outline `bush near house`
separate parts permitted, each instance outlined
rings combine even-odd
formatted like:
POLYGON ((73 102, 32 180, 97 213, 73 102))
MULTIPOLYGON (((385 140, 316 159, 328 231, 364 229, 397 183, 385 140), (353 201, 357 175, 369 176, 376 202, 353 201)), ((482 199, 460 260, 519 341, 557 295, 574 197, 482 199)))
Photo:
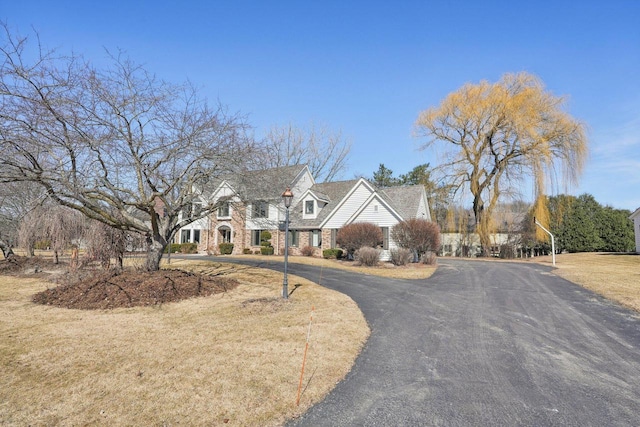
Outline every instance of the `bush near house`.
POLYGON ((364 222, 359 222, 346 225, 338 230, 336 241, 338 245, 346 251, 349 257, 353 257, 356 250, 365 247, 374 248, 383 242, 383 236, 380 227, 372 223, 364 222))
POLYGON ((164 253, 168 253, 170 249, 171 253, 179 253, 181 248, 181 244, 173 243, 171 244, 166 246, 164 250, 164 253))
POLYGON ((438 225, 434 222, 422 219, 415 218, 400 222, 392 227, 391 232, 391 236, 398 246, 398 247, 408 249, 414 253, 414 262, 420 260, 424 254, 437 251, 440 247, 440 230, 438 225))
POLYGON ((197 243, 184 243, 180 245, 180 252, 184 254, 193 254, 197 253, 197 243))
POLYGON ((413 254, 411 250, 404 248, 399 248, 395 249, 390 249, 390 262, 397 266, 403 266, 409 263, 413 260, 413 254))
POLYGON ((248 255, 248 254, 252 254, 252 250, 249 248, 244 248, 243 250, 243 254, 248 255))
POLYGON ((273 255, 274 253, 274 249, 270 241, 272 234, 268 231, 265 230, 260 233, 260 237, 261 243, 260 253, 263 255, 273 255))
POLYGON ((220 254, 223 255, 228 255, 232 254, 234 246, 234 244, 232 243, 221 243, 219 244, 220 254))
POLYGON ((274 254, 274 250, 273 246, 262 246, 260 249, 260 253, 263 255, 272 255, 274 254))
POLYGON ((323 250, 322 255, 323 253, 323 258, 328 259, 341 259, 343 256, 343 252, 341 249, 334 248, 330 249, 323 250))
POLYGON ((183 243, 181 244, 173 243, 166 246, 163 253, 168 253, 169 249, 173 253, 193 254, 197 253, 197 243, 183 243))
POLYGON ((304 256, 312 257, 315 253, 315 249, 311 246, 306 246, 301 249, 301 254, 304 256))
POLYGON ((380 250, 370 247, 362 247, 356 251, 354 255, 355 259, 359 263, 364 266, 371 266, 369 267, 375 266, 379 263, 380 257, 380 250))

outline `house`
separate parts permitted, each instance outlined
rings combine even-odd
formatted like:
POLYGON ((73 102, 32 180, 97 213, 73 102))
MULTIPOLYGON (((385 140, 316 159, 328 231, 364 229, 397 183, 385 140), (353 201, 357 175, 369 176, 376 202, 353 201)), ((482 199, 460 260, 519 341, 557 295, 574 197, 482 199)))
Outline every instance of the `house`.
MULTIPOLYGON (((224 243, 234 243, 233 254, 242 254, 245 249, 256 251, 260 249, 260 231, 277 231, 272 238, 277 237, 279 225, 284 219, 285 210, 281 195, 285 188, 290 187, 294 193, 294 204, 298 201, 300 195, 315 182, 306 165, 296 165, 259 171, 251 171, 235 176, 226 177, 211 183, 201 192, 200 200, 194 204, 194 210, 198 209, 198 204, 217 207, 212 214, 181 228, 176 238, 177 243, 198 243, 198 252, 219 253, 219 244, 224 243)), ((280 247, 274 245, 277 253, 280 247)))
POLYGON ((302 194, 298 203, 294 205, 290 219, 290 245, 292 254, 300 254, 300 249, 309 246, 315 248, 318 256, 322 250, 336 247, 336 232, 345 225, 357 222, 369 222, 378 225, 382 230, 383 237, 381 259, 389 259, 389 251, 397 246, 390 236, 390 228, 405 219, 418 218, 431 219, 427 196, 424 187, 419 185, 398 187, 378 188, 364 178, 353 180, 314 184, 302 194))
POLYGON ((636 253, 640 254, 640 208, 639 208, 635 210, 635 212, 631 214, 629 218, 633 221, 634 225, 635 241, 636 249, 636 253))
POLYGON ((364 178, 338 182, 316 183, 306 164, 250 172, 240 177, 230 177, 211 184, 210 192, 203 192, 201 203, 215 204, 218 208, 213 214, 182 228, 178 236, 179 242, 196 242, 200 252, 219 253, 219 243, 234 243, 233 254, 240 254, 246 251, 257 252, 260 248, 260 235, 262 231, 269 231, 274 252, 278 254, 284 253, 285 234, 283 225, 286 213, 281 194, 289 186, 294 196, 290 209, 289 242, 290 254, 297 255, 306 247, 314 248, 316 255, 321 255, 322 250, 336 247, 336 232, 345 225, 356 222, 371 222, 381 227, 384 238, 380 245, 382 250, 381 259, 389 259, 389 250, 396 246, 390 236, 391 227, 404 219, 415 218, 431 219, 427 196, 423 186, 410 186, 378 188, 364 178))
MULTIPOLYGON (((491 217, 492 231, 489 236, 491 245, 488 249, 491 256, 522 256, 522 237, 521 224, 525 220, 529 205, 520 203, 499 205, 491 217)), ((442 230, 441 237, 441 254, 445 256, 453 256, 472 257, 480 255, 482 250, 479 236, 475 231, 475 225, 472 210, 462 210, 452 217, 449 225, 442 230)))

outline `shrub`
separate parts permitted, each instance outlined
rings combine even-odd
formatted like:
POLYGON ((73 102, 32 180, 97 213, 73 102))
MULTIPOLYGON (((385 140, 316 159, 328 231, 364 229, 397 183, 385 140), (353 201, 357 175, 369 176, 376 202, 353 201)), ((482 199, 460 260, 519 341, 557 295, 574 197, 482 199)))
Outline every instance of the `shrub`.
POLYGON ((270 238, 271 239, 272 238, 272 234, 268 231, 265 230, 260 233, 260 238, 261 246, 271 246, 270 238))
POLYGON ((193 254, 197 253, 197 243, 184 243, 180 245, 180 252, 184 254, 193 254))
POLYGON ((376 266, 380 259, 380 251, 371 247, 362 247, 355 252, 355 260, 359 262, 361 265, 368 266, 376 266))
POLYGON ((180 244, 172 243, 174 244, 167 245, 164 250, 164 253, 168 253, 170 249, 171 253, 175 253, 180 252, 181 246, 181 244, 180 244))
POLYGON ((262 246, 260 249, 260 253, 263 255, 273 255, 274 253, 274 248, 271 246, 262 246))
POLYGON ((234 246, 234 244, 232 243, 221 243, 219 244, 220 254, 225 255, 227 255, 232 254, 234 246))
POLYGON ((315 253, 315 249, 311 246, 306 246, 301 249, 301 253, 303 256, 307 256, 309 257, 314 255, 315 253))
POLYGON ((430 251, 422 255, 420 259, 421 263, 429 265, 435 265, 437 261, 436 254, 430 251))
POLYGON ((404 248, 399 248, 395 249, 390 249, 390 262, 397 266, 401 266, 405 265, 409 263, 413 260, 414 256, 411 250, 404 248))
POLYGON ((252 250, 249 248, 244 248, 243 250, 243 254, 248 255, 248 254, 252 254, 252 250))
POLYGON ((340 249, 334 248, 329 249, 323 250, 323 258, 328 259, 341 259, 343 255, 343 251, 340 249))
POLYGON ((408 249, 413 252, 420 258, 425 253, 437 251, 440 247, 440 230, 438 225, 434 222, 422 219, 413 218, 396 224, 391 230, 391 237, 396 243, 398 247, 408 249))
POLYGON ((261 254, 261 250, 254 250, 253 253, 255 255, 261 254))
POLYGON ((365 247, 374 248, 383 242, 383 236, 380 227, 372 223, 364 222, 359 222, 346 225, 339 230, 336 237, 337 244, 346 251, 349 256, 352 256, 356 250, 365 247))

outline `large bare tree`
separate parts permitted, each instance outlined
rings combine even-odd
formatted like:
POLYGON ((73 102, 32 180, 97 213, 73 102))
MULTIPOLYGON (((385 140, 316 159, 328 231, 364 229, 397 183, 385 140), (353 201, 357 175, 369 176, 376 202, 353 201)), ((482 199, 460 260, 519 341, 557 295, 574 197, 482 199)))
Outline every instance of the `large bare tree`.
POLYGON ((38 185, 26 182, 13 182, 0 185, 0 247, 6 257, 13 255, 12 247, 18 244, 20 224, 26 217, 46 200, 46 195, 42 188, 38 185))
MULTIPOLYGON (((89 217, 119 229, 138 232, 146 236, 148 247, 146 268, 157 271, 165 245, 178 229, 195 218, 179 219, 179 212, 188 210, 198 195, 194 189, 221 174, 235 173, 243 169, 245 159, 251 158, 252 142, 246 136, 246 124, 241 116, 228 114, 222 106, 211 109, 191 85, 176 85, 163 82, 121 55, 108 55, 107 65, 99 69, 78 55, 61 55, 23 37, 13 35, 5 24, 0 44, 0 183, 29 182, 40 184, 56 203, 78 210, 89 217)), ((198 216, 206 216, 213 206, 204 206, 198 216)))
POLYGON ((341 132, 331 130, 325 126, 310 125, 307 129, 289 124, 285 126, 273 126, 264 139, 265 152, 262 158, 264 163, 263 167, 270 168, 303 164, 308 165, 311 173, 318 182, 326 182, 340 177, 347 167, 347 161, 351 146, 350 142, 343 137, 341 132))
MULTIPOLYGON (((458 188, 468 190, 472 196, 476 227, 482 245, 485 250, 490 246, 491 215, 501 198, 507 195, 513 195, 530 179, 537 195, 545 194, 547 185, 569 184, 577 182, 587 156, 588 146, 583 125, 564 111, 564 98, 556 96, 546 90, 540 79, 528 73, 506 74, 496 83, 483 81, 478 84, 467 84, 447 96, 439 106, 430 108, 420 113, 416 123, 418 134, 428 138, 422 149, 437 145, 444 147, 443 160, 439 169, 446 181, 458 188)), ((539 210, 544 210, 544 206, 537 204, 539 210)))

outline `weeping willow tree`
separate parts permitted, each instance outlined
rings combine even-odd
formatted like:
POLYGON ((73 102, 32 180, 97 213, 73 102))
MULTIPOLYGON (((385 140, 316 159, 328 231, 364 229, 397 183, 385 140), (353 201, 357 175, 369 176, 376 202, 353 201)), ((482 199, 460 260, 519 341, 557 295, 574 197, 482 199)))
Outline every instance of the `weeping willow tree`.
POLYGON ((439 168, 444 180, 462 193, 468 191, 472 197, 477 232, 484 251, 490 246, 491 220, 494 209, 502 198, 515 195, 532 182, 536 197, 536 217, 549 220, 544 203, 547 187, 561 184, 570 185, 577 182, 588 154, 588 145, 584 125, 564 111, 565 99, 546 91, 541 80, 529 73, 505 74, 497 83, 483 81, 478 84, 467 84, 447 96, 439 106, 430 108, 420 113, 416 125, 418 135, 427 138, 421 149, 442 147, 443 160, 439 168))

